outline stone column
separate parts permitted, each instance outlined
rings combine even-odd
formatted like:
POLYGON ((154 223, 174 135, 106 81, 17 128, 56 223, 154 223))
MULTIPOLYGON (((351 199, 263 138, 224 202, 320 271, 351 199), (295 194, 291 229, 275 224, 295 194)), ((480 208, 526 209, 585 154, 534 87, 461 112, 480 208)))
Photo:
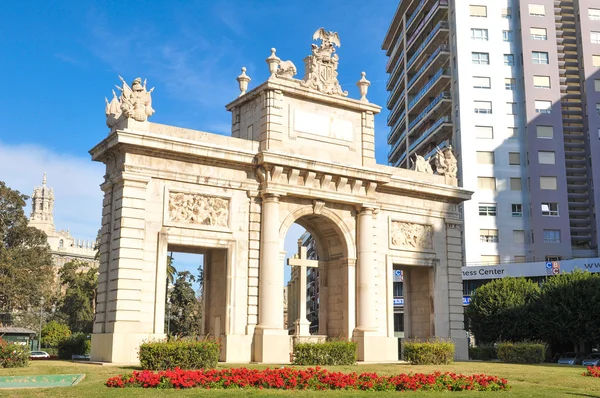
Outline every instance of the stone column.
POLYGON ((358 288, 357 329, 364 331, 376 330, 375 303, 375 289, 374 282, 376 259, 375 247, 373 237, 373 229, 374 225, 373 214, 373 208, 366 208, 362 209, 358 217, 359 233, 357 250, 358 254, 357 286, 358 288))
POLYGON ((283 283, 283 263, 280 263, 279 218, 279 196, 274 194, 263 194, 261 228, 258 292, 258 323, 255 329, 254 352, 254 361, 262 363, 290 363, 290 337, 283 327, 283 299, 282 295, 283 283))
POLYGON ((279 264, 280 253, 279 232, 279 195, 265 195, 263 201, 261 227, 261 246, 259 272, 259 306, 258 327, 265 329, 282 329, 282 325, 283 303, 281 299, 281 292, 283 285, 281 278, 283 274, 283 264, 279 264))

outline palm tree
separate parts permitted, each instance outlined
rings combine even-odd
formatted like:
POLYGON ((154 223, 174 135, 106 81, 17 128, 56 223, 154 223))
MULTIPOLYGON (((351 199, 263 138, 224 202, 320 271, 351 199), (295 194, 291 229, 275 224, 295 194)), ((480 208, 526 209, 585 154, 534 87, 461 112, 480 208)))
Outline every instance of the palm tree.
POLYGON ((177 272, 176 268, 172 265, 173 261, 173 253, 172 251, 167 259, 167 270, 166 268, 167 274, 167 286, 174 283, 177 272))

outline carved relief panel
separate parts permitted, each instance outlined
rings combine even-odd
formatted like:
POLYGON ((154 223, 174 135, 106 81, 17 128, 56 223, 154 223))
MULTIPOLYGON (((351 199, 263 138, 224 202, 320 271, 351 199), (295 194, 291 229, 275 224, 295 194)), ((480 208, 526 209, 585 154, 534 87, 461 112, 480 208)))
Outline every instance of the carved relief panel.
POLYGON ((429 225, 407 222, 391 220, 390 225, 390 248, 395 249, 399 249, 421 251, 434 251, 433 238, 433 227, 429 225))
POLYGON ((210 227, 218 229, 227 229, 229 226, 230 204, 230 198, 187 192, 168 192, 167 190, 166 195, 165 224, 173 224, 191 227, 210 227))

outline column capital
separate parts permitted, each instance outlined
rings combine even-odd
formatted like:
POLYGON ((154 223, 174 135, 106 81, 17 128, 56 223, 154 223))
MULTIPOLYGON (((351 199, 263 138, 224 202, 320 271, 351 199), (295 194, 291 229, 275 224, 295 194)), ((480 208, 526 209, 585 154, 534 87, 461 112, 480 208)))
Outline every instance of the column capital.
POLYGON ((262 192, 261 195, 263 202, 278 202, 281 195, 279 194, 266 192, 262 192))
POLYGON ((379 212, 379 207, 378 207, 374 205, 361 205, 357 206, 357 212, 361 214, 377 214, 378 210, 379 212))

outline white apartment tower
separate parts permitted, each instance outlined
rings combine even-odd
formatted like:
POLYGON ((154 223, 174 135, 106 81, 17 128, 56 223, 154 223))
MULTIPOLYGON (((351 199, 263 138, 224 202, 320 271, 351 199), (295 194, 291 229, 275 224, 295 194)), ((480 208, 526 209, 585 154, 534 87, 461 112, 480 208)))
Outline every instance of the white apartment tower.
POLYGON ((597 256, 599 223, 595 215, 595 207, 600 204, 600 195, 595 194, 593 186, 600 184, 600 169, 591 166, 600 159, 600 0, 401 0, 382 45, 389 58, 388 65, 389 152, 388 160, 391 165, 409 168, 416 153, 430 160, 437 148, 453 146, 459 165, 459 185, 475 192, 472 200, 463 204, 465 265, 487 265, 516 262, 545 261, 597 256))

